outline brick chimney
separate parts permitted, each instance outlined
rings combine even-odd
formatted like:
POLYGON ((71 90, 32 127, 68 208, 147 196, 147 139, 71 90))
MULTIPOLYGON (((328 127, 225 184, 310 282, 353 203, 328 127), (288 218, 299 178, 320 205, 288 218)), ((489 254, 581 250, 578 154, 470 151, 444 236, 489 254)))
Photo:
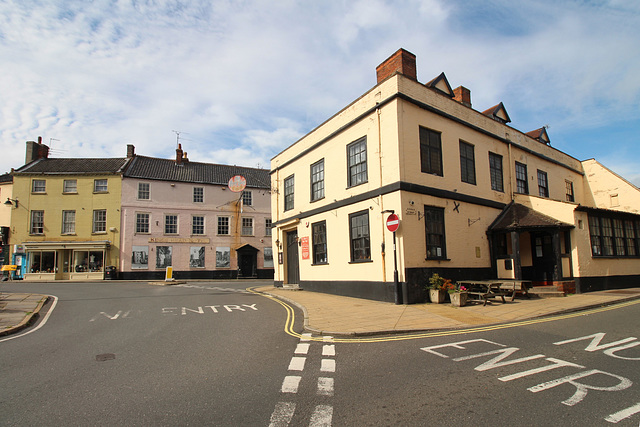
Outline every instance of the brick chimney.
POLYGON ((135 157, 135 149, 134 145, 130 144, 128 144, 127 147, 127 158, 131 158, 135 157))
POLYGON ((42 138, 40 135, 38 138, 38 142, 32 141, 26 141, 26 148, 25 165, 33 161, 44 158, 48 158, 49 151, 49 147, 43 144, 42 143, 42 138))
POLYGON ((178 148, 176 150, 176 163, 177 165, 181 165, 182 163, 183 155, 183 151, 181 147, 181 144, 178 144, 178 148))
POLYGON ((401 74, 413 80, 417 80, 416 56, 413 54, 401 48, 376 68, 377 80, 378 84, 397 73, 401 74))
POLYGON ((462 86, 459 86, 453 90, 454 95, 453 99, 464 105, 468 107, 471 107, 471 97, 470 90, 462 86))

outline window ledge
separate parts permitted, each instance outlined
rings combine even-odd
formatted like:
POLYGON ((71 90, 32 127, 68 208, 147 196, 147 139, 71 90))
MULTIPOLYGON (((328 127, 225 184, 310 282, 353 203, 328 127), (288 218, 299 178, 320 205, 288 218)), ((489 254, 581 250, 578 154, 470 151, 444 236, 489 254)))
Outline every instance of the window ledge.
POLYGON ((325 266, 330 264, 327 262, 323 262, 325 263, 313 263, 310 265, 315 266, 325 266))
POLYGON ((362 260, 350 261, 349 264, 357 264, 372 263, 373 261, 372 259, 368 259, 366 260, 362 260))
POLYGON ((447 258, 425 258, 426 261, 451 261, 451 259, 447 258))

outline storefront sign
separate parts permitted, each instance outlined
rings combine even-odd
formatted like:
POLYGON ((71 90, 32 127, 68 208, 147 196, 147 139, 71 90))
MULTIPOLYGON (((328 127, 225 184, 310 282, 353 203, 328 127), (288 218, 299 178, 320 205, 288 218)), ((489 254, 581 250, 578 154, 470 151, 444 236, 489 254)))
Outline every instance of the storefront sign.
POLYGON ((301 240, 301 244, 302 260, 306 260, 310 258, 309 247, 309 238, 308 236, 306 237, 302 237, 301 240))

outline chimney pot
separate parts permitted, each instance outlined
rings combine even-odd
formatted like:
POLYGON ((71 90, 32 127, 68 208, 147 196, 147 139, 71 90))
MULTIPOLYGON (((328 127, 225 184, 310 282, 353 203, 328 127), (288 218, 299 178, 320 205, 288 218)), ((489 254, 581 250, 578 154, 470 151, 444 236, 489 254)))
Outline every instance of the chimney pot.
POLYGON ((376 68, 377 80, 378 84, 397 73, 401 74, 413 80, 417 80, 416 56, 413 54, 401 48, 376 68))
POLYGON ((127 158, 130 158, 135 157, 135 149, 134 145, 130 144, 128 144, 127 147, 127 158))

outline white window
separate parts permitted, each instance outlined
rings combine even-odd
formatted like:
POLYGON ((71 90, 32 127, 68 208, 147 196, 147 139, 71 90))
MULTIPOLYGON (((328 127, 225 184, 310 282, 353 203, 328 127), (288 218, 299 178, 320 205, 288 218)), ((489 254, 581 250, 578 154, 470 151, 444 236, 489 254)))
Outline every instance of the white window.
POLYGON ((34 179, 32 182, 32 192, 35 193, 45 193, 46 191, 46 180, 34 179))
POLYGON ((30 234, 44 234, 44 211, 40 210, 31 211, 31 219, 30 234))
POLYGON ((138 197, 136 197, 140 200, 149 200, 150 198, 150 187, 149 183, 138 183, 138 197))
POLYGON ((75 210, 66 210, 62 212, 62 234, 75 234, 75 210))
POLYGON ((205 226, 204 223, 204 216, 193 216, 192 219, 192 235, 204 235, 205 226))
POLYGON ((265 219, 265 236, 272 236, 272 221, 270 218, 266 218, 268 219, 265 219))
POLYGON ((106 214, 107 214, 106 210, 93 210, 93 233, 102 233, 106 232, 106 214))
POLYGON ((169 215, 165 215, 165 234, 178 234, 178 215, 172 214, 167 214, 169 215))
POLYGON ((242 218, 242 235, 247 236, 252 236, 253 234, 253 218, 242 218))
POLYGON ((229 235, 230 218, 227 216, 220 216, 222 217, 218 217, 217 226, 217 234, 220 235, 229 235))
POLYGON ((74 180, 64 180, 63 183, 63 193, 77 193, 77 180, 73 179, 74 180))
POLYGON ((243 191, 242 194, 242 201, 244 206, 252 206, 252 192, 250 191, 243 191))
POLYGON ((193 190, 193 202, 196 203, 203 203, 204 201, 204 188, 202 187, 194 187, 193 190))
POLYGON ((108 183, 107 179, 97 179, 95 180, 94 181, 94 191, 95 193, 102 192, 107 192, 108 190, 108 183))
POLYGON ((149 232, 149 217, 150 217, 149 213, 136 213, 136 233, 148 234, 149 232))

